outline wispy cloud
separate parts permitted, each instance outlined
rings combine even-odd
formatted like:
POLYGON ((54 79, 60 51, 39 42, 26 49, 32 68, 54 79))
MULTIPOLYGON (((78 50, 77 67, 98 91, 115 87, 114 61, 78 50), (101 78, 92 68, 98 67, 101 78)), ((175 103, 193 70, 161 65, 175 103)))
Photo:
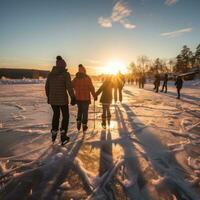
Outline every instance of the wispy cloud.
POLYGON ((165 5, 170 6, 171 6, 177 3, 179 0, 165 0, 165 5))
POLYGON ((118 1, 113 7, 111 16, 106 18, 101 16, 101 17, 98 18, 98 22, 102 27, 106 28, 110 28, 114 22, 117 22, 121 24, 124 28, 128 29, 132 29, 136 27, 135 25, 130 22, 127 18, 128 17, 132 14, 132 10, 128 7, 127 2, 122 1, 118 1))
POLYGON ((186 29, 182 29, 171 32, 161 33, 161 36, 164 36, 170 38, 177 37, 183 35, 185 33, 187 33, 192 32, 192 28, 184 28, 186 29))
POLYGON ((112 21, 108 18, 99 17, 98 19, 98 23, 103 27, 108 28, 112 27, 112 21))

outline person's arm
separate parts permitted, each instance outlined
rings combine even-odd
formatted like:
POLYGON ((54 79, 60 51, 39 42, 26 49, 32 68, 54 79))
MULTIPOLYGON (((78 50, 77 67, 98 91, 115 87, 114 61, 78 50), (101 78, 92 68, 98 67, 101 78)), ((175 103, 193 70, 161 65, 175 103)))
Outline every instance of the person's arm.
POLYGON ((96 96, 98 96, 103 90, 104 84, 102 84, 98 90, 96 92, 96 96))
POLYGON ((94 86, 92 82, 91 78, 88 77, 89 81, 89 89, 94 99, 96 99, 96 95, 94 86))
POLYGON ((45 91, 47 98, 49 95, 49 77, 48 75, 45 85, 45 91))
POLYGON ((66 76, 66 87, 67 91, 70 96, 71 99, 74 99, 75 98, 74 91, 72 85, 71 77, 69 73, 67 71, 66 76))

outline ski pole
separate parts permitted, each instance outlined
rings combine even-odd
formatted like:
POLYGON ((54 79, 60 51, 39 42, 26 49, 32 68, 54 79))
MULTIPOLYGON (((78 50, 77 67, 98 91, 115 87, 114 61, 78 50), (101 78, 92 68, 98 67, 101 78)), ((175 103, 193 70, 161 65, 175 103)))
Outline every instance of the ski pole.
POLYGON ((95 129, 95 120, 96 116, 95 109, 95 99, 94 102, 94 131, 95 129))

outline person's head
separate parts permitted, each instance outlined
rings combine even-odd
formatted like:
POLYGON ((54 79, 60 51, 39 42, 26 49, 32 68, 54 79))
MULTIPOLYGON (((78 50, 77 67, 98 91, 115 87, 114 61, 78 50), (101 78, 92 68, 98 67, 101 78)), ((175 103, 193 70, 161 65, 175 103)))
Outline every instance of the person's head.
POLYGON ((65 61, 61 56, 57 56, 56 59, 56 65, 57 67, 61 67, 66 68, 67 66, 66 62, 65 61))
POLYGON ((56 58, 56 60, 62 60, 62 58, 59 54, 56 58))
POLYGON ((87 74, 86 73, 86 69, 81 63, 80 65, 79 63, 78 68, 79 73, 87 74))

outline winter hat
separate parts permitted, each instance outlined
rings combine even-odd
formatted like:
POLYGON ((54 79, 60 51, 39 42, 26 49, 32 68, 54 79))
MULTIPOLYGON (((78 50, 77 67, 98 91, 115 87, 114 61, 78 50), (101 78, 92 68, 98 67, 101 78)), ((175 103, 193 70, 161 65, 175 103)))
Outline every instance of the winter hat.
POLYGON ((86 74, 86 70, 84 66, 81 64, 77 67, 79 67, 79 72, 82 73, 86 74))
POLYGON ((56 58, 57 60, 56 61, 56 65, 57 67, 61 67, 66 68, 66 66, 67 66, 65 61, 61 56, 57 56, 56 58))

